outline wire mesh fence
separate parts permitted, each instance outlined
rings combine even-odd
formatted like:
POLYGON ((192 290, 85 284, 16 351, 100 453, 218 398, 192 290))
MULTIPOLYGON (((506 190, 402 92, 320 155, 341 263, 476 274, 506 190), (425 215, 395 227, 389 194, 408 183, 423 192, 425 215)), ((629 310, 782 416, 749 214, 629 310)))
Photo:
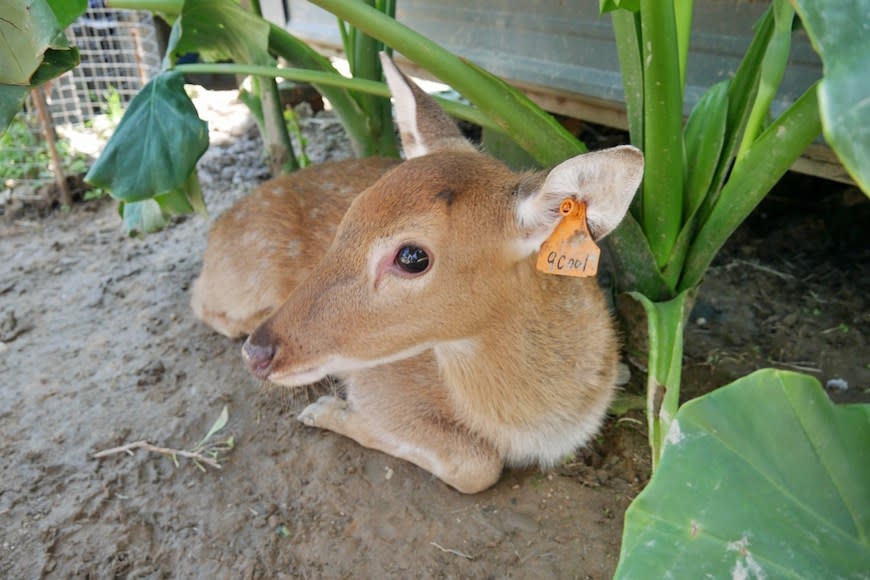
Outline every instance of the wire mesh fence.
POLYGON ((87 11, 67 29, 67 37, 80 51, 81 61, 79 66, 38 89, 42 95, 30 94, 24 108, 0 139, 0 186, 7 189, 22 185, 33 187, 56 179, 58 170, 67 173, 80 173, 86 169, 89 158, 97 155, 103 140, 120 118, 125 106, 151 78, 159 72, 161 57, 160 42, 150 13, 104 8, 101 1, 92 0, 87 11), (60 166, 52 168, 50 144, 55 137, 60 166), (41 103, 44 107, 42 120, 39 109, 41 103))

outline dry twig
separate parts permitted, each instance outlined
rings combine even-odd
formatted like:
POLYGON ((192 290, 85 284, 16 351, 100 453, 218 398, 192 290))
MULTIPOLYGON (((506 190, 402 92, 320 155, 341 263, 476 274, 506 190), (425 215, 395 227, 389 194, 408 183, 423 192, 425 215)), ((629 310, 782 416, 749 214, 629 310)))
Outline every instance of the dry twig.
POLYGON ((114 454, 123 453, 127 453, 131 455, 134 449, 143 449, 147 451, 156 452, 173 457, 178 456, 185 457, 208 465, 217 469, 221 468, 220 464, 214 459, 197 452, 161 447, 153 445, 146 441, 142 440, 95 453, 92 457, 95 459, 101 459, 114 454))
POLYGON ((431 545, 443 552, 448 553, 464 558, 468 560, 472 560, 475 558, 468 554, 449 548, 445 548, 441 546, 435 542, 430 542, 430 546, 431 545))

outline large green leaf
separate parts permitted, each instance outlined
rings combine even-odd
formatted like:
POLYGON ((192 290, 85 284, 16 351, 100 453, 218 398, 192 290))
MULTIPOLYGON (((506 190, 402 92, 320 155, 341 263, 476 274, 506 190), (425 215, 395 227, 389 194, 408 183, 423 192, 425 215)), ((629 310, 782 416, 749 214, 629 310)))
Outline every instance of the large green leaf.
POLYGON ((814 46, 821 56, 824 67, 824 78, 819 88, 819 103, 824 135, 850 174, 866 194, 870 195, 870 96, 870 35, 867 28, 870 17, 870 0, 840 0, 836 2, 816 0, 795 0, 794 4, 814 46))
POLYGON ((81 15, 85 12, 88 6, 87 0, 46 0, 51 8, 60 27, 64 29, 69 26, 81 15))
POLYGON ((172 71, 162 73, 149 82, 132 101, 100 157, 91 168, 85 179, 94 186, 109 189, 114 197, 127 202, 140 201, 183 188, 197 161, 208 147, 207 124, 199 118, 193 105, 183 89, 183 74, 172 71))
POLYGON ((673 422, 659 468, 649 484, 628 509, 621 556, 616 576, 620 578, 866 578, 870 567, 870 415, 870 405, 833 406, 814 377, 788 372, 764 369, 684 405, 673 422))
POLYGON ((26 86, 10 85, 0 85, 0 133, 4 132, 14 117, 21 109, 27 96, 30 92, 30 88, 26 86))
POLYGON ((64 36, 63 30, 48 3, 44 0, 13 0, 4 3, 3 15, 0 19, 0 61, 3 65, 0 69, 0 84, 28 85, 33 74, 42 62, 44 53, 50 49, 68 50, 69 44, 64 36))
POLYGON ((270 27, 269 23, 244 9, 234 0, 185 0, 180 19, 173 25, 181 27, 181 35, 175 46, 175 53, 179 55, 189 52, 197 52, 203 60, 210 61, 233 60, 237 62, 262 65, 275 64, 268 51, 270 27))

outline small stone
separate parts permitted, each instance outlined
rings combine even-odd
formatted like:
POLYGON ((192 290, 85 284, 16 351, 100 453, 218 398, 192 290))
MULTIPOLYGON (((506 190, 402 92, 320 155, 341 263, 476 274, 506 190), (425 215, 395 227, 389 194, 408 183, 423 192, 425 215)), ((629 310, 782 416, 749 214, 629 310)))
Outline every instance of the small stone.
POLYGON ((832 390, 844 391, 848 390, 849 386, 847 381, 841 378, 831 378, 826 383, 826 388, 832 390))

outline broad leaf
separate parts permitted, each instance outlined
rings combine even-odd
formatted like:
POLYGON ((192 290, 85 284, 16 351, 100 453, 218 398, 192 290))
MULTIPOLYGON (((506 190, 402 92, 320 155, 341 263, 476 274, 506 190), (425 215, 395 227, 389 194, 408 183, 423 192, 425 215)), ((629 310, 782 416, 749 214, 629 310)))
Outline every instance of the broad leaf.
POLYGON ((124 227, 128 234, 132 235, 156 232, 164 228, 168 222, 158 202, 153 199, 146 199, 146 200, 134 202, 122 202, 119 208, 123 221, 124 227))
POLYGON ((26 98, 30 91, 30 87, 26 86, 10 85, 0 85, 0 133, 4 132, 23 105, 26 98))
POLYGON ((114 198, 129 202, 140 201, 183 188, 197 161, 208 147, 208 133, 206 123, 199 118, 193 105, 184 90, 182 73, 169 71, 162 73, 149 82, 132 101, 106 147, 85 178, 92 185, 110 190, 114 198))
POLYGON ((0 69, 0 84, 21 85, 29 85, 31 77, 42 62, 44 53, 50 49, 64 50, 69 48, 69 44, 64 35, 63 30, 48 3, 44 0, 13 0, 5 3, 3 15, 0 19, 0 61, 3 65, 0 69))
POLYGON ((866 194, 870 195, 870 112, 870 35, 866 29, 870 12, 870 0, 842 0, 838 2, 822 2, 818 0, 795 0, 794 4, 812 42, 824 63, 824 78, 819 89, 819 101, 824 135, 850 174, 866 194))
POLYGON ((51 8, 60 27, 64 29, 71 25, 73 22, 87 10, 88 4, 87 0, 46 0, 51 8))
POLYGON ((185 0, 180 17, 173 26, 180 26, 181 35, 175 46, 175 53, 179 55, 189 52, 197 52, 204 61, 213 61, 232 60, 242 63, 265 65, 275 64, 268 52, 270 24, 244 9, 234 0, 185 0))
POLYGON ((69 49, 63 50, 47 49, 42 62, 32 76, 30 81, 33 88, 53 79, 74 68, 80 63, 80 55, 77 47, 70 47, 69 49))
POLYGON ((649 484, 628 509, 617 578, 864 578, 870 568, 870 463, 870 405, 833 406, 814 377, 789 372, 764 369, 684 405, 670 428, 660 466, 649 484))

